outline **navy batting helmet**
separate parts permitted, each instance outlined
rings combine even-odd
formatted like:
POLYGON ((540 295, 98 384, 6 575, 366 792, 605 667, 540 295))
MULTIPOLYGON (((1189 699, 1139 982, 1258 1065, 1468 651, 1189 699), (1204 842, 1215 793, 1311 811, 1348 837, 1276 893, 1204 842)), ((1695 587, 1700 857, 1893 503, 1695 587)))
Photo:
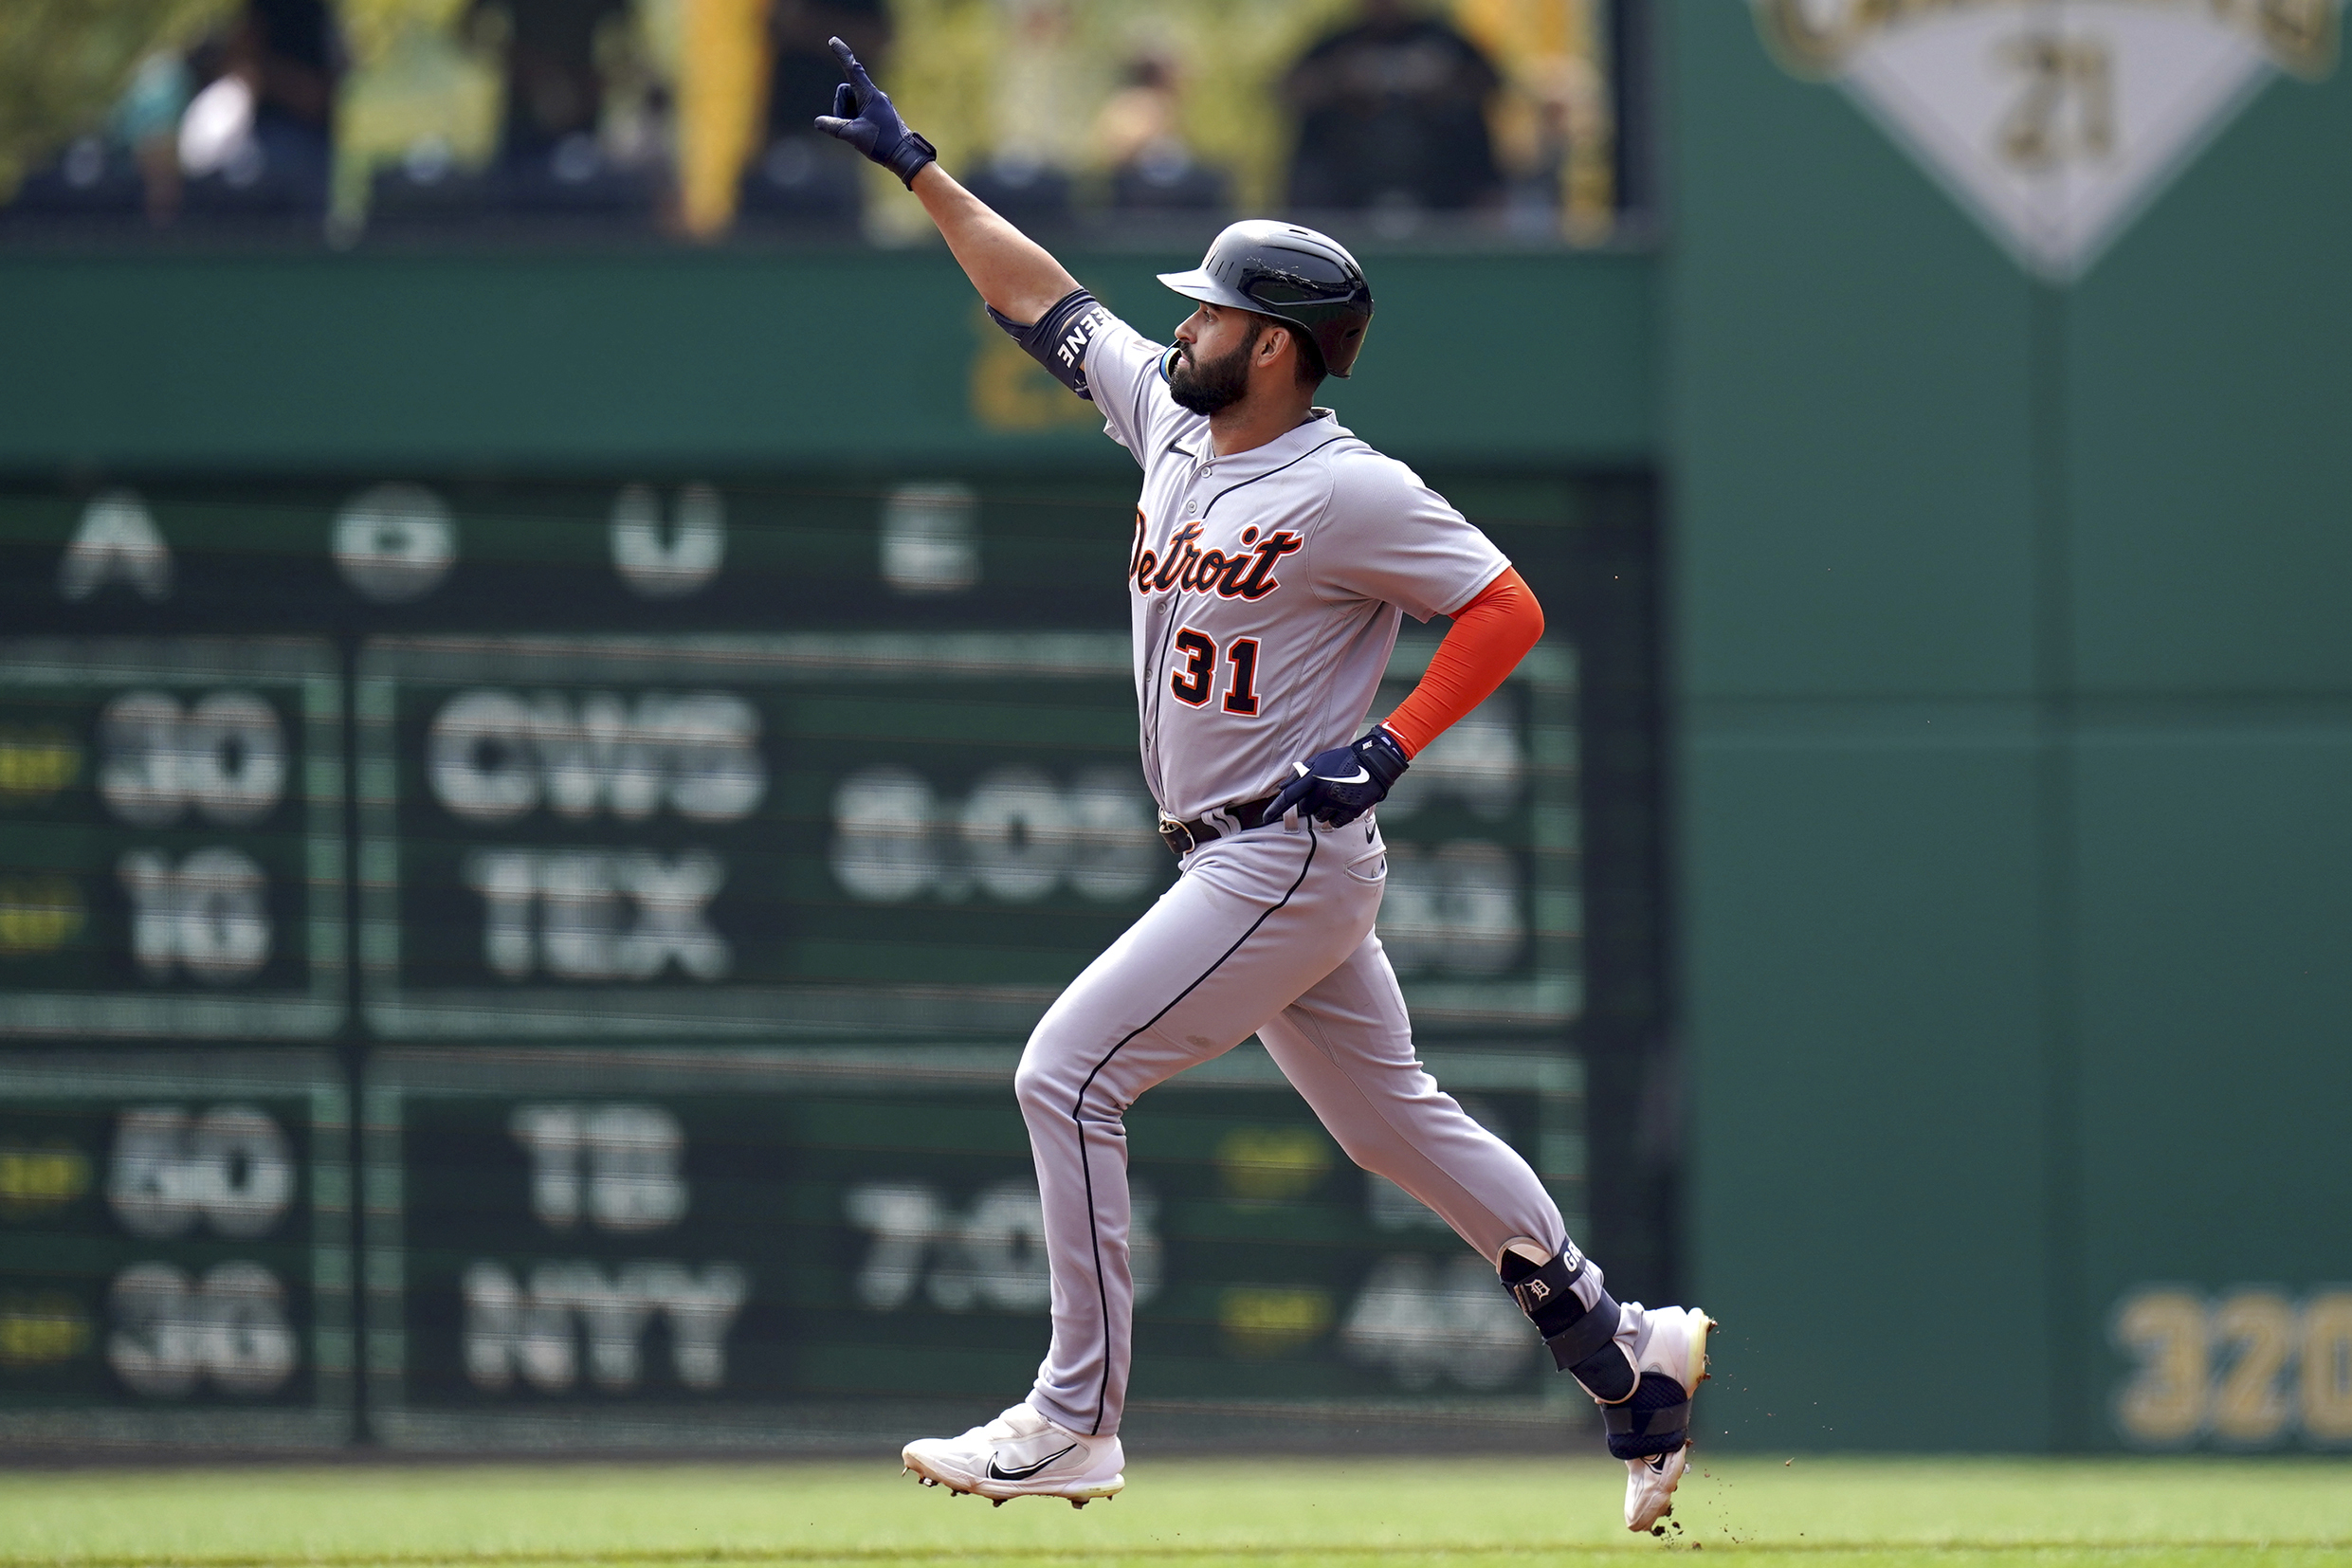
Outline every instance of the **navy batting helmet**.
POLYGON ((1160 275, 1158 280, 1181 296, 1267 316, 1299 327, 1318 371, 1346 379, 1359 352, 1373 313, 1372 296, 1362 268, 1342 246, 1315 230, 1271 220, 1247 220, 1227 227, 1211 245, 1200 267, 1191 271, 1160 275))

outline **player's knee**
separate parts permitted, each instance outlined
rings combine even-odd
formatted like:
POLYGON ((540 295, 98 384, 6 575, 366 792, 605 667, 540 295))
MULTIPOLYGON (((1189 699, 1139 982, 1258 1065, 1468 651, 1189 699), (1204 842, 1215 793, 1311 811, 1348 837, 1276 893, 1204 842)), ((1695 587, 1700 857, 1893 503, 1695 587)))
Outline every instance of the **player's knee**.
POLYGON ((1045 1108, 1046 1102, 1054 1086, 1054 1076, 1048 1066, 1040 1060, 1033 1045, 1025 1052, 1014 1075, 1013 1085, 1015 1097, 1025 1115, 1045 1108))
POLYGON ((1025 1114, 1056 1111, 1067 1114, 1079 1083, 1069 1070, 1072 1055, 1060 1048, 1060 1039, 1049 1024, 1040 1026, 1031 1036, 1014 1074, 1014 1093, 1025 1114))
POLYGON ((1040 1118, 1066 1119, 1077 1114, 1089 1121, 1117 1121, 1126 1108, 1119 1087, 1100 1071, 1106 1046, 1093 1031, 1061 1026, 1050 1016, 1033 1030, 1014 1076, 1014 1092, 1026 1119, 1035 1125, 1040 1118))

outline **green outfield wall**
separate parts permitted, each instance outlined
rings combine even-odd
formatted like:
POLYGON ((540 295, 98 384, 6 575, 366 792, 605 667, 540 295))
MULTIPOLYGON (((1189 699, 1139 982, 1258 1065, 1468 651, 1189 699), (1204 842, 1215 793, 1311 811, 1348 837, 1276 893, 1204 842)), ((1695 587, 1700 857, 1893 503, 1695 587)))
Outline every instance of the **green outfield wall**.
POLYGON ((2352 985, 2352 616, 2351 447, 2352 320, 2341 285, 2352 269, 2352 81, 2272 81, 2086 273, 2066 287, 2034 283, 1852 99, 1777 66, 1743 5, 1685 0, 1669 8, 1673 238, 1663 256, 1664 442, 1672 519, 1684 1039, 1689 1053, 1690 1289, 1728 1325, 1706 1424, 1745 1448, 2320 1446, 2345 1442, 2352 985))
MULTIPOLYGON (((816 461, 891 466, 1125 463, 1083 407, 1061 392, 994 326, 941 248, 715 254, 0 255, 0 468, 317 468, 375 465, 535 469, 655 463, 749 467, 816 461)), ((1425 461, 1483 460, 1516 465, 1629 465, 1652 449, 1650 268, 1645 257, 1419 255, 1387 258, 1381 266, 1380 374, 1336 388, 1335 401, 1360 434, 1425 461)), ((1172 331, 1182 310, 1152 276, 1192 257, 1071 255, 1070 264, 1107 302, 1153 332, 1172 331)))

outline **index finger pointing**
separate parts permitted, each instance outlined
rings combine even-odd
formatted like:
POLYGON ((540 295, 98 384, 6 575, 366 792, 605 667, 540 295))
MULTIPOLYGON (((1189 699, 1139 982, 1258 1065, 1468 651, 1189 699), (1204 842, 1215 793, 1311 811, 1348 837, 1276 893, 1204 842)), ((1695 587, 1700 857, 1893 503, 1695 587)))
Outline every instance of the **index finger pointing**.
POLYGON ((870 77, 850 47, 839 36, 829 38, 829 46, 835 56, 844 73, 860 90, 861 94, 873 92, 875 88, 870 77))

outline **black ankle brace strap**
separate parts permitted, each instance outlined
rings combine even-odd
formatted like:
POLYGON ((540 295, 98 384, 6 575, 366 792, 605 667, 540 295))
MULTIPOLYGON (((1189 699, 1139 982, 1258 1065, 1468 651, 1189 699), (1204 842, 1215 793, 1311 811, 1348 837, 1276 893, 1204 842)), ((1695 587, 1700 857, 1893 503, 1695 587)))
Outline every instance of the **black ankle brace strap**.
MULTIPOLYGON (((1615 1392, 1610 1369, 1585 1366, 1611 1349, 1620 1322, 1620 1307, 1603 1289, 1591 1308, 1584 1305, 1573 1286, 1588 1267, 1580 1254, 1572 1268, 1564 1257, 1557 1257, 1539 1267, 1514 1252, 1504 1252, 1499 1271, 1503 1283, 1544 1338, 1559 1369, 1575 1373, 1597 1397, 1609 1397, 1586 1373, 1599 1373, 1618 1399, 1631 1391, 1615 1392)), ((1609 1358, 1622 1366, 1625 1358, 1617 1354, 1609 1358)))
POLYGON ((1655 1372, 1644 1374, 1632 1397, 1602 1408, 1608 1449, 1616 1459, 1629 1460, 1677 1451, 1688 1442, 1691 1407, 1689 1393, 1671 1377, 1655 1372))

